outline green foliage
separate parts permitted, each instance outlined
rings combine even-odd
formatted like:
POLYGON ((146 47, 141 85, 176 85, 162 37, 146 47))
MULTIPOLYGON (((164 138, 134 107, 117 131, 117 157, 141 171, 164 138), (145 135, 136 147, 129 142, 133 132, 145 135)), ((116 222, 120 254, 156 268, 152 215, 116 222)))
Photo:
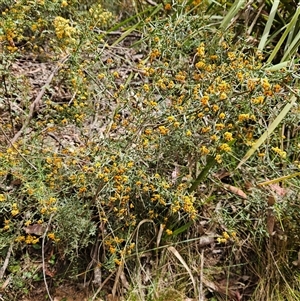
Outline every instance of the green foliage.
MULTIPOLYGON (((264 62, 264 52, 248 45, 246 35, 236 36, 241 27, 233 22, 230 30, 225 30, 242 5, 242 1, 218 6, 225 11, 232 7, 220 26, 213 23, 213 5, 196 1, 172 3, 150 7, 139 1, 136 15, 124 20, 124 14, 111 30, 104 31, 116 18, 97 1, 13 1, 1 4, 3 11, 1 22, 2 74, 0 108, 1 119, 0 148, 0 249, 2 257, 6 256, 8 248, 12 246, 14 255, 7 270, 19 288, 25 285, 20 279, 33 279, 37 273, 39 279, 44 270, 21 272, 26 252, 32 260, 44 250, 51 255, 48 263, 66 276, 91 275, 84 269, 100 270, 103 276, 118 270, 115 284, 123 269, 131 278, 131 285, 139 289, 138 297, 146 295, 140 277, 146 273, 142 263, 145 258, 153 265, 148 277, 154 291, 159 292, 172 283, 177 287, 156 295, 156 300, 184 299, 180 288, 197 294, 195 281, 205 272, 206 286, 227 274, 245 275, 244 267, 251 266, 253 275, 262 271, 253 263, 252 254, 273 248, 275 261, 283 267, 296 254, 298 229, 292 221, 297 218, 298 201, 288 202, 297 193, 292 189, 269 209, 266 191, 257 187, 257 182, 290 174, 299 168, 299 136, 298 132, 299 114, 297 66, 292 64, 274 68, 264 62), (201 270, 198 265, 204 258, 194 240, 207 233, 214 239, 207 244, 216 244, 225 258, 201 270), (275 219, 273 230, 291 241, 284 253, 271 241, 278 237, 265 225, 271 211, 275 219), (173 251, 180 263, 165 254, 169 244, 183 244, 184 248, 173 251), (231 176, 226 178, 230 185, 225 186, 220 175, 224 170, 231 176), (35 66, 38 74, 34 77, 20 62, 30 69, 35 66), (28 63, 26 54, 36 58, 28 63), (239 190, 246 190, 248 197, 244 197, 239 190), (197 229, 205 219, 205 228, 197 229), (61 262, 70 267, 58 267, 61 262)), ((274 269, 273 261, 266 257, 261 261, 274 269)), ((289 183, 298 184, 293 177, 289 183)))
POLYGON ((236 26, 238 22, 242 27, 241 32, 246 32, 249 36, 252 35, 252 39, 248 40, 259 44, 257 49, 265 51, 268 56, 268 62, 277 63, 295 59, 300 44, 299 27, 299 15, 300 9, 296 1, 266 1, 254 2, 249 5, 247 1, 242 1, 238 0, 232 3, 234 1, 226 1, 224 5, 222 1, 215 1, 211 2, 208 11, 213 14, 219 15, 223 15, 224 17, 220 25, 221 29, 225 30, 230 26, 236 26), (223 9, 229 7, 229 10, 223 9))
POLYGON ((96 28, 105 29, 112 23, 114 18, 112 13, 102 8, 101 1, 68 1, 64 0, 52 1, 27 1, 8 1, 2 4, 2 18, 0 22, 0 34, 1 48, 5 51, 13 53, 18 52, 25 53, 23 52, 30 49, 34 53, 49 56, 51 50, 56 50, 67 48, 75 50, 80 43, 80 37, 84 31, 85 35, 96 28))

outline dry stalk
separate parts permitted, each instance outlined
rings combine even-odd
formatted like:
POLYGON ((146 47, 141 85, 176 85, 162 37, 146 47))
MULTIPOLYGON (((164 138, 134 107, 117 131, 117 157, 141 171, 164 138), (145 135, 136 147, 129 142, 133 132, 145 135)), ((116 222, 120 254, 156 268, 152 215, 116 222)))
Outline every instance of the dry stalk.
POLYGON ((13 243, 11 243, 5 259, 3 265, 0 270, 0 280, 2 279, 4 275, 9 262, 10 257, 12 252, 13 247, 13 243))

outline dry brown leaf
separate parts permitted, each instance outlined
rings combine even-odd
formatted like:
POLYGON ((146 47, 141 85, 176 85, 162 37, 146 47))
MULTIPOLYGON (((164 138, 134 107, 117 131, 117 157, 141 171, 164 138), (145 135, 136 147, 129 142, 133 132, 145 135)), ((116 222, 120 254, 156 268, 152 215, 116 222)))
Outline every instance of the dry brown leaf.
POLYGON ((175 165, 174 169, 171 175, 173 185, 174 183, 175 185, 177 178, 178 180, 178 178, 180 174, 179 166, 175 165))
POLYGON ((28 234, 33 234, 39 236, 43 235, 44 232, 46 228, 46 226, 42 224, 32 224, 34 225, 30 225, 24 228, 25 233, 28 234))
POLYGON ((120 301, 120 298, 117 296, 113 296, 113 294, 108 294, 107 297, 107 301, 120 301))
POLYGON ((215 177, 220 180, 224 179, 222 178, 230 177, 230 172, 229 172, 225 170, 221 170, 219 171, 215 174, 215 177))
POLYGON ((207 287, 214 291, 226 296, 230 298, 229 300, 236 301, 241 301, 241 297, 242 297, 239 292, 235 289, 232 289, 230 284, 230 287, 228 287, 227 280, 225 281, 219 281, 218 283, 207 280, 209 279, 203 278, 202 281, 206 287, 207 287))
POLYGON ((278 184, 269 184, 268 186, 270 187, 271 191, 275 192, 277 195, 282 197, 286 195, 287 193, 287 189, 286 189, 282 187, 278 184))
POLYGON ((267 230, 270 236, 274 235, 275 218, 274 213, 273 215, 273 211, 272 209, 268 209, 267 212, 267 230))
POLYGON ((10 276, 8 277, 7 278, 2 284, 1 289, 2 290, 4 290, 8 285, 11 280, 12 277, 10 276))
POLYGON ((123 270, 120 276, 121 282, 123 287, 127 289, 129 289, 130 285, 128 281, 124 272, 123 270))
POLYGON ((275 196, 272 194, 273 195, 269 195, 268 198, 267 202, 269 206, 273 206, 275 204, 276 200, 275 196))
POLYGON ((200 237, 199 242, 199 247, 203 247, 208 245, 214 243, 215 239, 213 236, 209 236, 205 235, 205 236, 200 237))
POLYGON ((265 187, 278 196, 284 197, 282 196, 284 196, 288 193, 288 189, 282 187, 277 183, 282 183, 284 179, 283 176, 282 178, 270 180, 268 179, 266 179, 266 181, 259 183, 258 182, 258 186, 263 187, 265 187))
POLYGON ((224 188, 228 190, 234 194, 244 199, 247 199, 247 196, 244 192, 244 191, 239 188, 238 187, 227 184, 224 184, 224 188))
POLYGON ((246 192, 247 191, 251 191, 254 187, 254 186, 250 181, 246 181, 244 185, 245 185, 246 192))

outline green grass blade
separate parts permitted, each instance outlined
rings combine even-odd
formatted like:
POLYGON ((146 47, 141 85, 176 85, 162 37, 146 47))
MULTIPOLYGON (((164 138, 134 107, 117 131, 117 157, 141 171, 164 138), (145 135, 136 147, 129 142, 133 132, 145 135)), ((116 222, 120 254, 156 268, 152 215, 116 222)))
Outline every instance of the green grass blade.
POLYGON ((222 5, 217 1, 213 0, 208 6, 205 12, 206 13, 207 13, 212 9, 214 12, 218 10, 218 8, 222 9, 222 5), (219 7, 214 7, 217 6, 219 7))
POLYGON ((264 70, 268 71, 272 71, 271 72, 277 71, 283 68, 285 68, 290 65, 290 61, 284 61, 286 62, 282 62, 272 66, 268 67, 264 70))
POLYGON ((272 123, 264 133, 249 150, 246 154, 241 160, 236 169, 238 169, 249 159, 268 138, 288 113, 295 103, 297 99, 297 97, 293 95, 290 102, 286 104, 286 105, 281 112, 275 119, 272 123))
POLYGON ((185 231, 194 223, 191 221, 189 222, 177 229, 173 231, 172 236, 176 236, 185 231))
POLYGON ((199 185, 207 176, 207 175, 212 167, 216 164, 216 160, 214 156, 208 156, 207 162, 206 165, 198 176, 192 184, 192 186, 188 189, 189 193, 190 193, 196 190, 199 185))
POLYGON ((239 11, 242 6, 244 5, 245 1, 246 0, 236 0, 225 17, 220 26, 220 29, 226 30, 230 23, 232 19, 233 18, 234 18, 239 11))
POLYGON ((118 44, 129 35, 135 30, 137 29, 140 24, 141 23, 139 23, 135 24, 135 25, 131 27, 122 34, 111 46, 116 46, 118 44))
MULTIPOLYGON (((295 14, 290 22, 286 28, 283 34, 278 42, 275 47, 268 59, 267 62, 268 63, 272 62, 277 53, 280 49, 284 41, 289 34, 292 30, 296 23, 299 16, 300 11, 300 7, 299 6, 295 14)), ((288 50, 290 49, 288 49, 285 54, 281 61, 283 62, 286 58, 289 55, 285 55, 289 53, 288 50)), ((294 41, 298 41, 295 39, 298 37, 299 40, 299 32, 298 34, 295 38, 294 41)))
POLYGON ((295 25, 291 30, 288 35, 288 37, 286 41, 286 44, 285 49, 287 49, 292 42, 294 37, 295 37, 296 31, 298 32, 299 31, 297 27, 295 25))
POLYGON ((284 55, 285 56, 283 56, 281 61, 285 61, 285 60, 296 52, 298 47, 299 47, 300 39, 300 30, 294 39, 289 46, 284 55))
MULTIPOLYGON (((134 25, 129 28, 110 46, 115 46, 119 43, 129 35, 135 30, 142 24, 142 21, 139 21, 134 25)), ((151 8, 153 11, 150 15, 149 17, 152 17, 154 15, 161 9, 162 5, 158 5, 155 9, 151 8)), ((138 15, 144 14, 144 12, 148 11, 148 9, 143 12, 138 15)), ((137 14, 136 16, 138 16, 137 14)))
POLYGON ((262 37, 259 44, 258 49, 262 52, 266 44, 271 28, 277 11, 278 6, 280 2, 279 0, 275 0, 272 6, 270 14, 268 18, 268 20, 265 27, 262 37))
POLYGON ((129 27, 127 30, 128 31, 132 29, 132 27, 136 27, 138 25, 145 19, 145 16, 150 17, 151 17, 155 14, 162 8, 162 4, 159 4, 158 6, 153 9, 153 7, 148 8, 143 11, 128 18, 118 23, 114 26, 112 27, 104 33, 99 36, 99 40, 103 38, 108 34, 119 29, 129 23, 137 19, 137 21, 134 25, 129 27))

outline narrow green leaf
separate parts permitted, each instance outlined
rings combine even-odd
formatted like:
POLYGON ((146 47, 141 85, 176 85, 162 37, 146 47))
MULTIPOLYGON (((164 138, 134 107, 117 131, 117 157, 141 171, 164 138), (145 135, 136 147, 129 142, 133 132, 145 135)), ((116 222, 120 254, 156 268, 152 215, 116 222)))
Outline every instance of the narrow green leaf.
POLYGON ((289 57, 293 55, 294 55, 297 50, 298 46, 299 48, 300 38, 300 30, 294 39, 291 43, 286 51, 285 50, 284 56, 283 56, 281 61, 284 61, 289 57))
POLYGON ((259 50, 262 51, 263 51, 264 48, 266 43, 272 26, 277 10, 278 6, 280 2, 279 0, 275 0, 272 6, 271 11, 269 15, 268 20, 264 29, 264 31, 258 47, 259 50))
POLYGON ((293 95, 290 102, 286 104, 286 105, 281 112, 275 119, 272 123, 264 133, 249 150, 246 154, 241 160, 236 169, 238 169, 251 157, 266 140, 272 133, 284 118, 293 106, 297 100, 296 96, 293 95))
POLYGON ((141 24, 139 23, 135 24, 135 25, 131 27, 122 34, 111 46, 116 46, 118 44, 129 35, 141 24))
MULTIPOLYGON (((154 15, 162 8, 162 4, 159 4, 158 6, 153 9, 153 7, 150 7, 141 12, 130 17, 118 23, 114 26, 98 37, 101 39, 105 37, 109 33, 119 29, 128 23, 136 19, 141 21, 136 21, 134 26, 135 26, 142 23, 140 22, 145 19, 145 16, 149 17, 153 16, 154 15), (149 12, 151 12, 149 16, 149 12)), ((129 30, 133 27, 129 27, 128 30, 129 30)))
POLYGON ((242 6, 244 5, 245 1, 246 0, 236 0, 233 4, 229 11, 228 12, 220 26, 220 29, 226 30, 230 23, 233 17, 234 18, 236 16, 242 6))
POLYGON ((264 70, 269 71, 273 72, 276 71, 277 71, 290 65, 290 61, 284 61, 286 62, 282 62, 277 64, 270 67, 268 67, 264 70))
POLYGON ((191 221, 189 222, 188 223, 173 231, 172 236, 176 236, 185 231, 194 223, 191 221))
POLYGON ((188 190, 190 193, 197 189, 197 188, 202 181, 206 178, 208 173, 212 167, 216 164, 216 160, 214 156, 208 156, 207 162, 206 165, 198 176, 192 184, 192 185, 188 190))
MULTIPOLYGON (((295 25, 299 16, 300 11, 300 7, 299 6, 295 14, 290 22, 286 28, 283 34, 278 42, 274 48, 272 52, 267 61, 267 63, 269 63, 273 60, 277 53, 280 49, 284 41, 295 25)), ((285 61, 287 56, 285 54, 281 61, 285 61)), ((300 35, 298 34, 294 40, 300 35)), ((288 51, 285 52, 288 53, 288 51)))

